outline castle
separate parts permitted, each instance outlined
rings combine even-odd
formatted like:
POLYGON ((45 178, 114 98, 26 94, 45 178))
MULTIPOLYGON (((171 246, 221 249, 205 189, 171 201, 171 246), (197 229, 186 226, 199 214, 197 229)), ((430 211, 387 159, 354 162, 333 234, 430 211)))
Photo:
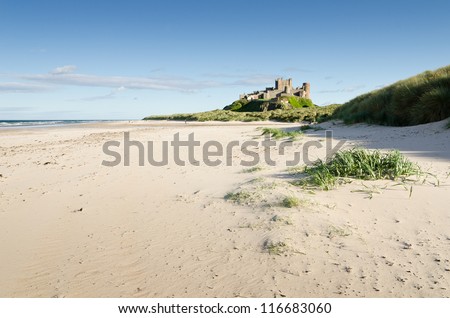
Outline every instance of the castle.
POLYGON ((266 89, 262 91, 256 91, 252 93, 246 94, 241 94, 238 98, 243 99, 250 101, 256 99, 273 99, 285 96, 296 96, 305 98, 310 99, 310 83, 303 83, 302 87, 293 88, 292 83, 292 79, 290 78, 286 80, 282 78, 275 79, 275 87, 266 87, 266 89))

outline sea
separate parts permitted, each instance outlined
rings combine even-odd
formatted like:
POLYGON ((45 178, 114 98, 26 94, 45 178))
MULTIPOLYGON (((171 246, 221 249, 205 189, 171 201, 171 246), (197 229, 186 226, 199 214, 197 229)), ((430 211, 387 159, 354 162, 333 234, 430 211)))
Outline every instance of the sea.
POLYGON ((60 126, 73 124, 88 123, 102 122, 105 120, 0 120, 0 128, 29 127, 39 127, 60 126))

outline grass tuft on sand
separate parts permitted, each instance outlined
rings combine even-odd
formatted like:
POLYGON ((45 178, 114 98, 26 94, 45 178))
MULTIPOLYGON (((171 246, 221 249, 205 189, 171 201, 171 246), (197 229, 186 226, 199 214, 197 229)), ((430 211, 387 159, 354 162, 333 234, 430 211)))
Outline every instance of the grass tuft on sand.
POLYGON ((285 242, 281 241, 277 241, 275 242, 270 240, 266 240, 263 245, 263 249, 267 251, 270 255, 277 255, 279 256, 285 254, 289 249, 289 247, 285 242))
POLYGON ((250 168, 244 169, 243 168, 242 173, 250 173, 257 172, 263 170, 263 167, 259 166, 255 166, 250 168))
POLYGON ((233 192, 227 193, 224 197, 225 200, 235 202, 233 203, 241 204, 245 204, 251 201, 252 197, 252 196, 249 192, 243 191, 239 191, 237 192, 233 192))
POLYGON ((287 196, 282 200, 281 204, 283 207, 290 208, 296 207, 300 205, 300 201, 297 197, 291 196, 287 196))
POLYGON ((273 128, 265 127, 263 128, 262 129, 262 135, 268 135, 273 138, 276 139, 289 138, 294 139, 304 134, 301 130, 285 130, 277 128, 273 128))
POLYGON ((298 185, 318 187, 324 190, 329 190, 334 188, 339 184, 344 182, 343 178, 348 178, 368 180, 389 179, 394 180, 403 177, 420 174, 420 168, 402 155, 399 151, 395 150, 385 153, 375 150, 371 150, 356 148, 355 149, 345 150, 337 152, 330 160, 326 162, 319 160, 312 166, 305 168, 305 172, 308 176, 294 183, 298 185))

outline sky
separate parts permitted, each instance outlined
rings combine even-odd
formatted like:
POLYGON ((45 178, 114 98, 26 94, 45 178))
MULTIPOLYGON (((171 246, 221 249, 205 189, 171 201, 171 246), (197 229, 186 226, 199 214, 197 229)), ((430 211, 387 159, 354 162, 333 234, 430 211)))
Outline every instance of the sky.
POLYGON ((182 1, 100 0, 46 1, 0 0, 0 120, 27 119, 140 119, 149 115, 205 111, 222 108, 238 98, 239 94, 274 86, 275 77, 292 78, 294 86, 301 86, 303 82, 311 82, 311 98, 317 106, 345 102, 359 95, 427 70, 431 70, 450 64, 450 1, 391 1, 259 0, 186 0, 182 1))

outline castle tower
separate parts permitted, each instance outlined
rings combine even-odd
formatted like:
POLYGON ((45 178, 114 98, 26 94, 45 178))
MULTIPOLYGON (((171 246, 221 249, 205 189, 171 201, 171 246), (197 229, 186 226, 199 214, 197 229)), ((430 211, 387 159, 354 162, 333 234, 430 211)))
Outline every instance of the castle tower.
POLYGON ((283 81, 282 78, 279 78, 275 80, 275 90, 282 89, 283 85, 283 81))
POLYGON ((303 83, 303 86, 302 86, 304 93, 304 97, 308 99, 310 99, 310 83, 303 83))

